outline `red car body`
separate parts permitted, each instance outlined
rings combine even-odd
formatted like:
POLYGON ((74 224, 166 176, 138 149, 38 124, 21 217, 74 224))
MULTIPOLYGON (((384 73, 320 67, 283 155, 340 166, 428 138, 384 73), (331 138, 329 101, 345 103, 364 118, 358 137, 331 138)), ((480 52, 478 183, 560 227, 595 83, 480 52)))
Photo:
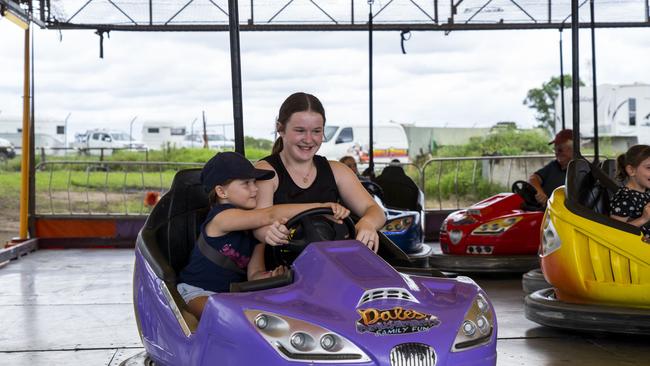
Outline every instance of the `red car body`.
POLYGON ((467 256, 503 256, 536 255, 540 242, 540 226, 545 212, 539 211, 526 211, 521 209, 524 202, 520 196, 514 193, 500 193, 477 203, 466 209, 453 212, 443 221, 440 233, 440 244, 443 254, 467 256))

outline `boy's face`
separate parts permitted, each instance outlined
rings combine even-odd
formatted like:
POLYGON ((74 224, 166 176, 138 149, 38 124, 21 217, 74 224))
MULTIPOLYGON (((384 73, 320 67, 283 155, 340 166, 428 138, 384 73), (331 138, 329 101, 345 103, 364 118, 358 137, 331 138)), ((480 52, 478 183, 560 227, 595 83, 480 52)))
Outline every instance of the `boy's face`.
POLYGON ((223 203, 229 203, 241 209, 255 209, 257 204, 256 198, 258 189, 254 179, 236 179, 224 186, 221 186, 223 193, 219 195, 220 201, 223 203))

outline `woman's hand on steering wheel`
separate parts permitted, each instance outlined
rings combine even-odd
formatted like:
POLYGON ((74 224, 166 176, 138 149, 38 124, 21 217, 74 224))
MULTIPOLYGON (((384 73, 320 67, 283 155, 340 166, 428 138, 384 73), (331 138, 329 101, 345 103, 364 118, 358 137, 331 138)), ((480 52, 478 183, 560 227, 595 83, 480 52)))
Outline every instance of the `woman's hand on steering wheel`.
POLYGON ((350 210, 343 206, 337 203, 332 202, 324 203, 324 207, 330 208, 332 210, 333 214, 332 216, 334 220, 338 223, 342 223, 342 220, 349 216, 350 212, 350 210))
POLYGON ((356 230, 356 239, 361 242, 374 252, 378 252, 379 242, 379 237, 377 232, 372 224, 368 223, 362 218, 357 222, 355 226, 356 230))
POLYGON ((289 221, 285 218, 274 222, 266 233, 265 238, 265 242, 271 246, 275 246, 287 244, 288 242, 289 231, 285 225, 289 221))

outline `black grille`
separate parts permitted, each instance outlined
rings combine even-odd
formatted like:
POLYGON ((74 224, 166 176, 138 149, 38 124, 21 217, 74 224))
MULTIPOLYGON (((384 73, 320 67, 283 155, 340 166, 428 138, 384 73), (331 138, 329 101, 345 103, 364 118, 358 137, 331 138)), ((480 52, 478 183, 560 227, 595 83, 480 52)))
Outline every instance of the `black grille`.
POLYGON ((434 366, 436 363, 436 357, 433 348, 427 345, 419 343, 406 343, 395 346, 391 351, 390 356, 391 366, 434 366))

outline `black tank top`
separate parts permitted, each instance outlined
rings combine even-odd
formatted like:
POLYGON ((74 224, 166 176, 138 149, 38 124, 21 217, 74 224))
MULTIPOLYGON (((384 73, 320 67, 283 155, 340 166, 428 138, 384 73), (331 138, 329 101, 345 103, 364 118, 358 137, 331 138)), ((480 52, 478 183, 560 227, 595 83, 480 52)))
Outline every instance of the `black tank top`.
POLYGON ((338 190, 333 172, 327 159, 321 156, 315 155, 313 160, 316 168, 316 179, 308 188, 304 189, 295 184, 285 167, 278 153, 262 159, 266 161, 273 167, 277 174, 278 180, 278 188, 274 193, 273 204, 294 203, 340 202, 340 195, 338 190))

